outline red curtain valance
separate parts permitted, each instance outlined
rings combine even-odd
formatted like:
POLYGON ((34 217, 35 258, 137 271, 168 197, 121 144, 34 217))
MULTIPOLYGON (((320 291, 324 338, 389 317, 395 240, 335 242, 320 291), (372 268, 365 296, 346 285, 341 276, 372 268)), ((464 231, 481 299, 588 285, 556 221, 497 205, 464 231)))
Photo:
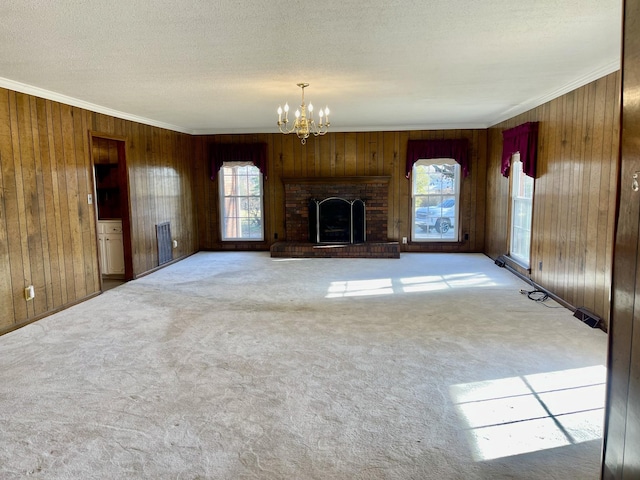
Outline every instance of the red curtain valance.
POLYGON ((523 165, 523 170, 526 175, 535 178, 536 169, 537 149, 538 122, 527 122, 516 127, 503 131, 503 147, 501 167, 501 172, 503 176, 508 177, 510 172, 511 158, 514 153, 520 152, 520 160, 523 165))
POLYGON ((408 179, 416 161, 423 159, 452 158, 461 165, 463 176, 468 176, 469 172, 468 139, 447 139, 443 140, 409 140, 407 148, 406 171, 406 176, 408 179))
POLYGON ((267 178, 267 143, 227 144, 215 143, 209 145, 209 156, 211 168, 211 180, 215 180, 220 169, 225 161, 230 162, 236 161, 247 162, 252 162, 260 171, 265 178, 267 178))

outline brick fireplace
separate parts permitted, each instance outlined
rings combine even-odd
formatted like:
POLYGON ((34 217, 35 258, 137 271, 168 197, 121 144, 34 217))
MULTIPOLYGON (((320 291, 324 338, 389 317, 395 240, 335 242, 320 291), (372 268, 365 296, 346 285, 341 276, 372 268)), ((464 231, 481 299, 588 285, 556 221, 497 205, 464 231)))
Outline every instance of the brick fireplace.
POLYGON ((387 242, 388 220, 388 198, 389 176, 360 176, 358 177, 325 177, 287 178, 283 179, 285 190, 285 218, 287 241, 275 243, 271 249, 271 255, 275 257, 356 257, 399 258, 399 250, 397 242, 387 242), (309 227, 309 204, 311 199, 321 200, 335 196, 350 201, 362 199, 366 206, 366 242, 361 244, 343 245, 318 245, 311 241, 309 227))

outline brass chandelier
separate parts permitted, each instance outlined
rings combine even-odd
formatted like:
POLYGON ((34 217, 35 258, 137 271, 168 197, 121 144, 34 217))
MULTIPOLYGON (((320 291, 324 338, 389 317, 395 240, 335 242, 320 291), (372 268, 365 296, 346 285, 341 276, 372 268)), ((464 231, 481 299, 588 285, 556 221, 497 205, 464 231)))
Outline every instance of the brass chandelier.
POLYGON ((304 99, 304 89, 310 85, 307 83, 299 83, 296 85, 302 89, 302 99, 300 108, 295 111, 295 115, 296 119, 291 128, 287 127, 289 106, 285 102, 284 110, 280 105, 277 110, 278 116, 278 120, 277 124, 281 133, 286 134, 295 133, 300 138, 303 145, 306 143, 306 139, 312 134, 315 136, 320 136, 326 134, 330 125, 329 118, 330 109, 326 107, 318 112, 319 120, 317 125, 313 118, 313 105, 310 103, 307 108, 304 99), (309 115, 307 118, 307 110, 309 115), (282 115, 284 112, 284 120, 282 115))

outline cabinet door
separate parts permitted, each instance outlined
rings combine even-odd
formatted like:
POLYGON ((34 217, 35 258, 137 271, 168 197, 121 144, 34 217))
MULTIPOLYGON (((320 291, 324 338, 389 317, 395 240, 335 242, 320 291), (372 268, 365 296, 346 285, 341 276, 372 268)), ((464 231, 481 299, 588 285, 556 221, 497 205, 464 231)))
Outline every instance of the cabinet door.
POLYGON ((105 243, 105 235, 101 233, 98 236, 99 253, 100 271, 103 275, 109 273, 107 270, 108 263, 107 262, 107 255, 105 243))
POLYGON ((107 267, 104 273, 111 274, 124 274, 125 269, 124 266, 124 262, 123 239, 122 234, 116 234, 113 233, 109 234, 105 234, 105 241, 106 261, 107 267))

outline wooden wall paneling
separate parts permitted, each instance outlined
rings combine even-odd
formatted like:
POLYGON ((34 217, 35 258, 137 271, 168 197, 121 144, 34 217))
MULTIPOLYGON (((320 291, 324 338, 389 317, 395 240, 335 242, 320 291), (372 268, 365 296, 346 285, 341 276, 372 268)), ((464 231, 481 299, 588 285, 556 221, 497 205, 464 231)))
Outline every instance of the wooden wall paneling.
POLYGON ((333 146, 332 157, 334 160, 335 165, 334 176, 345 176, 346 172, 345 144, 345 133, 335 133, 332 137, 333 142, 333 146))
MULTIPOLYGON (((469 232, 475 211, 474 205, 472 201, 472 189, 476 180, 471 174, 467 177, 462 177, 460 184, 460 224, 455 228, 463 242, 464 240, 464 234, 469 232)), ((470 160, 472 163, 470 170, 474 170, 473 165, 477 160, 473 153, 473 145, 470 145, 470 160)), ((460 139, 462 136, 459 130, 455 130, 452 134, 451 138, 460 139)))
POLYGON ((134 272, 133 253, 133 235, 132 222, 131 193, 129 169, 129 161, 127 143, 127 138, 118 135, 111 144, 116 144, 116 154, 117 170, 119 190, 119 199, 121 207, 122 233, 123 244, 124 264, 125 269, 124 274, 125 280, 131 280, 135 278, 134 272))
POLYGON ((588 209, 588 198, 584 195, 575 194, 587 188, 590 171, 590 163, 586 158, 591 154, 588 148, 589 122, 592 118, 592 109, 590 105, 591 96, 588 88, 583 88, 574 92, 575 101, 570 124, 572 129, 572 135, 570 139, 570 155, 566 171, 568 178, 568 185, 566 199, 570 204, 566 211, 567 217, 566 229, 565 274, 563 286, 566 288, 565 297, 572 304, 582 306, 585 271, 585 259, 586 247, 584 229, 582 228, 588 209))
MULTIPOLYGON (((81 298, 87 295, 84 277, 83 252, 82 241, 81 222, 78 209, 78 201, 79 183, 78 174, 76 166, 77 162, 75 153, 73 107, 62 104, 60 106, 63 137, 63 144, 65 165, 66 187, 66 193, 69 212, 70 241, 72 265, 72 276, 74 287, 74 293, 71 298, 81 298)), ((65 255, 70 255, 68 250, 65 255)))
POLYGON ((575 97, 575 92, 571 92, 564 97, 563 102, 562 141, 560 148, 560 159, 562 160, 560 172, 560 181, 561 189, 559 193, 559 202, 557 206, 558 211, 557 220, 555 227, 557 238, 557 247, 560 254, 556 259, 555 277, 554 284, 555 287, 563 298, 567 298, 567 264, 569 256, 568 237, 569 230, 566 227, 570 219, 570 208, 571 191, 567 186, 571 185, 570 178, 570 171, 573 167, 573 159, 571 158, 572 144, 573 125, 571 121, 573 117, 575 97))
POLYGON ((307 177, 320 176, 320 141, 315 141, 313 147, 308 153, 307 164, 307 177))
POLYGON ((13 199, 15 194, 13 157, 11 131, 10 125, 9 92, 4 89, 0 88, 0 304, 4 306, 0 310, 0 330, 9 329, 15 322, 15 311, 16 307, 14 303, 20 301, 14 293, 10 248, 10 239, 8 233, 12 219, 8 218, 11 212, 10 207, 16 203, 13 199))
MULTIPOLYGON (((330 133, 322 137, 309 139, 307 146, 302 146, 296 137, 273 134, 261 134, 259 138, 267 142, 269 155, 269 175, 265 190, 268 202, 266 242, 255 247, 264 248, 275 239, 272 234, 279 233, 278 241, 286 238, 284 227, 285 212, 283 178, 294 178, 306 171, 307 177, 321 176, 338 177, 362 173, 366 176, 390 175, 388 207, 391 213, 387 229, 387 238, 397 239, 410 235, 410 183, 405 177, 406 144, 409 138, 449 138, 466 136, 472 143, 472 170, 477 172, 467 180, 465 220, 465 226, 473 242, 443 245, 429 244, 417 244, 409 245, 408 251, 480 251, 484 245, 485 218, 487 214, 483 204, 486 198, 485 191, 488 139, 486 132, 469 130, 458 131, 417 132, 364 132, 330 133)), ((255 141, 256 136, 238 135, 210 135, 201 139, 205 144, 213 142, 236 142, 255 141)), ((198 240, 201 248, 208 249, 223 248, 220 241, 201 234, 198 240)), ((207 221, 211 226, 217 222, 218 213, 215 208, 207 221)), ((200 191, 195 194, 202 199, 207 197, 200 191)), ((198 162, 207 162, 200 153, 198 162)), ((197 189, 205 189, 206 185, 198 184, 197 189)), ((242 245, 237 248, 255 248, 242 245)), ((204 216, 198 212, 198 219, 204 216)), ((201 212, 201 205, 196 210, 201 212)), ((233 246, 225 244, 225 248, 233 246)))
MULTIPOLYGON (((154 225, 165 221, 171 221, 173 231, 176 227, 175 220, 168 209, 169 205, 167 201, 168 189, 167 181, 169 180, 167 169, 170 168, 166 161, 170 156, 172 152, 167 148, 166 141, 166 137, 163 131, 156 127, 152 127, 153 135, 153 145, 152 166, 149 170, 152 181, 154 194, 153 199, 157 209, 157 215, 154 225), (168 155, 162 158, 159 153, 165 151, 168 155)), ((153 250, 157 250, 155 243, 153 250)))
POLYGON ((190 177, 185 173, 180 175, 182 168, 183 162, 187 162, 186 151, 182 148, 180 135, 167 135, 169 132, 165 130, 166 142, 172 152, 171 161, 171 167, 168 173, 170 181, 166 185, 168 195, 167 204, 168 208, 172 211, 172 219, 175 219, 177 227, 176 233, 172 229, 172 238, 178 240, 178 248, 173 251, 174 259, 182 248, 182 243, 188 241, 187 229, 185 223, 191 215, 187 212, 186 205, 192 205, 190 194, 191 188, 184 189, 188 186, 188 180, 190 177), (184 195, 183 203, 177 203, 172 201, 172 196, 184 195))
POLYGON ((498 189, 496 185, 499 180, 498 174, 495 170, 499 168, 495 158, 499 155, 497 152, 501 147, 501 143, 497 139, 499 129, 490 127, 487 131, 488 138, 487 155, 486 195, 486 206, 485 219, 486 231, 490 233, 485 239, 485 251, 491 258, 497 258, 500 254, 500 242, 497 234, 498 230, 496 226, 498 223, 497 219, 499 215, 500 211, 497 199, 498 195, 498 189))
POLYGON ((547 217, 545 221, 545 229, 541 232, 533 232, 538 240, 543 242, 545 246, 543 250, 544 254, 540 281, 542 285, 554 288, 555 278, 557 247, 557 230, 556 226, 557 218, 557 209, 560 199, 560 184, 561 163, 558 159, 562 140, 561 135, 562 116, 563 110, 561 101, 550 102, 550 109, 549 149, 547 164, 548 166, 546 177, 546 181, 549 186, 547 217))
POLYGON ((194 217, 195 231, 195 243, 198 245, 205 245, 205 226, 203 221, 204 217, 205 199, 205 190, 204 186, 206 177, 206 159, 203 150, 203 137, 194 137, 193 142, 193 157, 190 166, 192 173, 192 184, 194 199, 195 219, 194 217))
MULTIPOLYGON (((11 258, 18 258, 15 271, 12 268, 13 281, 18 293, 28 285, 32 283, 31 269, 29 253, 25 192, 25 184, 23 174, 23 154, 23 144, 27 143, 23 137, 26 126, 21 124, 24 118, 21 114, 24 95, 15 93, 10 95, 11 115, 11 128, 13 148, 13 172, 15 179, 16 204, 13 210, 14 214, 11 224, 12 228, 8 232, 9 237, 14 246, 11 258)), ((18 302, 13 306, 16 306, 16 317, 20 322, 34 315, 33 303, 18 302)), ((29 159, 25 158, 25 165, 29 159)))
POLYGON ((378 173, 377 167, 378 147, 378 136, 377 132, 370 132, 366 134, 368 138, 367 146, 368 148, 368 154, 365 160, 366 164, 365 169, 365 175, 377 175, 378 173))
POLYGON ((337 176, 339 175, 336 163, 336 134, 331 134, 328 139, 327 146, 326 154, 328 155, 330 170, 330 176, 337 176))
POLYGON ((391 175, 392 171, 392 167, 387 163, 389 159, 385 159, 385 134, 388 132, 377 132, 377 148, 376 165, 374 166, 374 170, 376 175, 391 175))
POLYGON ((477 175, 480 175, 479 168, 477 168, 478 162, 478 155, 476 150, 478 143, 478 133, 472 131, 469 135, 465 132, 464 138, 468 138, 470 146, 470 155, 473 171, 469 173, 474 177, 467 177, 469 181, 468 193, 465 222, 460 227, 460 235, 461 241, 465 243, 467 248, 470 248, 470 244, 475 240, 471 240, 470 231, 476 231, 476 221, 479 220, 478 217, 484 209, 478 209, 477 197, 478 195, 477 189, 478 181, 477 175), (465 240, 465 235, 469 236, 469 240, 465 240))
POLYGON ((150 127, 146 125, 139 125, 136 130, 137 140, 139 145, 137 163, 140 168, 135 168, 138 184, 140 188, 138 198, 138 208, 139 218, 137 224, 137 234, 140 240, 140 255, 138 261, 138 271, 145 271, 158 265, 153 262, 153 237, 152 232, 157 222, 157 215, 155 199, 152 196, 151 172, 152 164, 151 160, 152 152, 152 140, 150 127))
POLYGON ((23 113, 24 119, 24 128, 30 131, 24 132, 25 140, 30 142, 30 146, 25 146, 28 151, 26 157, 21 155, 24 164, 23 169, 26 191, 25 203, 27 207, 27 234, 29 250, 29 260, 31 267, 31 282, 34 286, 35 292, 35 297, 31 302, 34 308, 33 315, 39 314, 47 310, 46 282, 44 260, 46 254, 43 242, 43 234, 46 230, 42 229, 41 224, 45 214, 44 210, 42 185, 41 176, 42 168, 37 126, 37 113, 35 109, 35 97, 25 96, 23 113))
POLYGON ((315 145, 324 137, 314 137, 310 137, 305 145, 300 142, 294 142, 294 169, 296 176, 307 176, 309 171, 309 163, 314 161, 315 153, 315 145))
MULTIPOLYGON (((317 164, 316 171, 318 176, 325 177, 331 176, 331 157, 330 159, 331 152, 330 148, 332 134, 327 134, 317 142, 318 147, 317 148, 316 160, 317 164)), ((283 177, 289 177, 287 169, 283 169, 283 177)))
MULTIPOLYGON (((205 196, 206 200, 205 204, 207 208, 205 209, 203 217, 205 221, 207 237, 209 241, 206 245, 213 245, 215 242, 214 232, 217 231, 217 222, 218 217, 216 208, 217 206, 213 199, 214 193, 218 191, 215 187, 215 181, 209 179, 209 182, 204 182, 206 190, 206 194, 205 196)), ((207 177, 208 179, 211 174, 210 166, 208 158, 208 151, 206 143, 202 147, 203 152, 205 155, 207 177)))
POLYGON ((130 188, 132 195, 130 200, 132 211, 132 220, 131 225, 132 229, 133 255, 133 267, 135 276, 144 271, 145 259, 147 249, 146 244, 145 225, 147 216, 149 212, 145 210, 144 199, 148 194, 143 174, 146 170, 145 155, 146 146, 140 131, 144 126, 133 123, 127 124, 127 136, 130 140, 127 155, 131 161, 129 168, 130 188))
POLYGON ((598 226, 596 222, 597 217, 594 213, 593 202, 598 200, 599 192, 593 190, 594 181, 600 173, 600 159, 597 153, 597 143, 600 132, 596 126, 597 82, 589 84, 584 90, 586 97, 584 134, 582 163, 583 167, 582 176, 581 196, 583 200, 581 204, 580 223, 575 226, 579 236, 579 242, 576 247, 579 253, 578 259, 581 263, 574 268, 574 284, 569 286, 573 291, 574 300, 573 304, 577 306, 584 306, 594 311, 595 279, 595 263, 598 253, 595 249, 597 242, 597 234, 598 226))
POLYGON ((144 225, 140 232, 144 239, 144 253, 141 259, 144 270, 155 267, 159 265, 157 253, 156 238, 153 232, 155 231, 155 225, 163 221, 159 218, 160 212, 158 206, 160 202, 157 197, 158 192, 155 183, 155 160, 154 155, 155 146, 159 140, 156 129, 147 125, 143 125, 140 130, 142 136, 143 148, 144 168, 140 172, 145 194, 141 200, 142 207, 144 212, 144 225))
MULTIPOLYGON (((553 207, 551 197, 553 190, 551 186, 552 181, 550 159, 552 158, 554 129, 551 118, 552 114, 551 101, 543 106, 539 120, 539 133, 537 175, 534 184, 534 192, 532 232, 549 232, 552 215, 550 211, 553 207)), ((544 241, 542 235, 532 235, 532 249, 531 276, 537 283, 546 283, 542 278, 546 272, 544 267, 547 263, 550 254, 549 249, 550 242, 544 241), (543 263, 543 270, 539 271, 539 262, 543 263)))
POLYGON ((354 157, 356 171, 355 172, 356 176, 365 176, 365 161, 367 157, 366 155, 367 135, 359 133, 355 135, 355 159, 354 157))
POLYGON ((484 251, 485 245, 486 199, 487 195, 485 185, 486 185, 487 171, 488 134, 486 130, 483 131, 474 131, 474 136, 477 136, 473 143, 476 147, 477 163, 475 167, 474 175, 476 179, 475 188, 476 188, 475 203, 476 213, 479 208, 481 213, 474 216, 475 223, 469 232, 472 251, 477 252, 484 251))
POLYGON ((187 225, 192 222, 193 208, 190 170, 186 167, 190 164, 190 158, 188 146, 184 144, 182 135, 171 135, 168 139, 173 154, 173 169, 171 172, 171 182, 169 185, 169 197, 168 201, 169 205, 174 211, 173 215, 179 228, 177 232, 173 234, 174 239, 178 240, 178 248, 174 250, 174 257, 180 256, 186 245, 192 244, 192 240, 190 237, 191 230, 187 225), (183 196, 183 201, 179 203, 171 201, 174 196, 183 196))
MULTIPOLYGON (((176 229, 179 225, 180 220, 180 216, 175 209, 178 205, 171 202, 172 192, 177 185, 173 185, 176 171, 176 167, 175 163, 178 153, 171 141, 170 135, 168 131, 163 129, 157 129, 160 134, 160 147, 156 154, 159 158, 160 168, 154 168, 160 177, 160 183, 158 187, 161 193, 162 205, 160 205, 161 213, 161 218, 167 218, 176 229)), ((172 235, 175 235, 172 227, 172 235)))
MULTIPOLYGON (((146 248, 145 242, 149 240, 148 226, 160 215, 170 217, 180 231, 185 232, 184 254, 192 253, 199 244, 194 232, 197 228, 194 204, 193 168, 189 163, 195 149, 193 137, 146 126, 28 95, 2 89, 0 93, 0 269, 0 300, 5 307, 0 316, 0 332, 81 300, 99 290, 95 209, 87 202, 88 194, 94 191, 88 131, 99 129, 107 134, 129 139, 134 130, 136 147, 131 150, 131 181, 146 188, 132 190, 131 211, 137 213, 132 222, 135 272, 139 274, 151 270, 148 251, 153 258, 156 249, 146 248), (35 288, 36 298, 28 303, 24 299, 24 288, 31 283, 35 288), (148 143, 152 150, 148 153, 139 147, 148 143), (175 194, 179 186, 182 195, 175 194)), ((112 142, 104 155, 108 158, 117 155, 117 149, 112 142)))
POLYGON ((76 199, 80 223, 82 247, 83 251, 82 260, 84 268, 84 279, 86 296, 101 290, 98 275, 99 270, 97 262, 96 250, 97 242, 95 208, 88 203, 88 195, 94 192, 92 166, 90 159, 88 130, 89 126, 86 111, 78 108, 73 108, 75 149, 76 155, 76 169, 78 173, 78 195, 76 199))
POLYGON ((398 181, 395 172, 397 164, 398 149, 396 144, 397 136, 396 132, 384 132, 382 136, 382 155, 380 155, 382 165, 378 167, 381 175, 391 176, 391 180, 389 183, 389 195, 388 199, 389 205, 389 217, 387 223, 388 238, 391 240, 401 241, 398 221, 400 206, 398 203, 398 181))
POLYGON ((589 98, 587 89, 583 88, 573 92, 572 98, 573 102, 568 121, 568 127, 570 131, 567 162, 565 170, 565 179, 566 185, 564 197, 566 205, 563 211, 566 219, 561 227, 564 240, 564 267, 562 287, 565 289, 564 296, 572 305, 579 301, 577 294, 584 286, 584 249, 580 250, 580 244, 582 232, 578 232, 579 225, 582 225, 581 212, 588 203, 588 199, 583 195, 576 195, 575 192, 580 192, 584 185, 585 171, 590 163, 585 161, 586 149, 583 132, 589 111, 587 107, 589 98), (576 283, 578 279, 583 283, 581 288, 576 283))
POLYGON ((505 253, 507 248, 508 180, 499 177, 500 153, 502 145, 501 131, 528 121, 540 121, 538 178, 535 186, 531 270, 531 279, 574 306, 584 306, 608 321, 607 293, 610 289, 610 277, 605 264, 611 255, 613 231, 611 211, 615 196, 615 187, 600 188, 606 185, 610 186, 616 170, 610 168, 614 161, 615 140, 608 133, 617 128, 617 121, 614 114, 619 73, 614 73, 488 129, 488 147, 485 250, 491 257, 505 253), (540 260, 544 266, 538 270, 540 260))
POLYGON ((58 267, 58 263, 56 255, 56 228, 53 203, 52 176, 49 150, 50 150, 47 121, 46 100, 32 97, 32 116, 38 119, 33 123, 34 133, 34 139, 37 145, 39 164, 38 185, 39 195, 39 208, 42 213, 40 217, 40 227, 43 253, 44 283, 43 290, 45 301, 45 311, 52 309, 56 304, 54 297, 54 285, 53 276, 58 267))
MULTIPOLYGON (((267 144, 267 156, 268 158, 266 178, 263 177, 264 212, 265 221, 264 234, 266 240, 272 239, 274 241, 279 241, 285 239, 284 229, 280 227, 279 220, 279 216, 277 199, 281 194, 281 186, 279 181, 280 175, 276 175, 279 154, 276 153, 275 142, 268 139, 264 140, 267 144)), ((307 171, 309 171, 309 165, 307 165, 307 171)), ((312 171, 314 166, 311 166, 312 171)))
MULTIPOLYGON (((406 178, 406 164, 407 146, 411 133, 406 131, 404 132, 399 132, 395 139, 396 143, 394 148, 397 149, 397 163, 394 174, 397 178, 397 190, 398 194, 397 199, 399 226, 399 240, 401 241, 404 236, 410 242, 412 227, 411 222, 412 214, 411 210, 412 206, 411 201, 411 184, 410 180, 406 178)), ((404 245, 401 249, 408 248, 404 245)))
POLYGON ((605 189, 601 190, 601 184, 600 180, 605 172, 610 175, 610 169, 606 167, 611 163, 609 159, 603 159, 605 131, 607 126, 605 121, 607 79, 603 78, 593 83, 594 105, 594 111, 591 132, 591 169, 589 181, 588 194, 589 199, 587 225, 586 252, 594 252, 586 255, 586 272, 583 304, 593 311, 603 311, 610 306, 602 302, 602 290, 609 290, 606 285, 611 280, 603 278, 598 263, 609 255, 600 238, 608 236, 606 217, 601 216, 601 196, 609 200, 611 193, 605 189))
POLYGON ((357 176, 357 136, 354 132, 344 134, 344 146, 345 168, 345 176, 357 176))
POLYGON ((124 135, 127 139, 126 150, 128 176, 129 180, 130 201, 129 202, 131 214, 131 243, 133 270, 133 276, 136 277, 138 273, 144 271, 140 264, 140 258, 144 251, 144 239, 140 234, 140 226, 144 219, 144 214, 141 204, 141 199, 145 194, 141 187, 139 173, 144 167, 141 163, 142 156, 140 152, 141 148, 138 132, 139 125, 133 122, 128 123, 124 135))
POLYGON ((282 149, 281 151, 282 155, 283 175, 288 176, 295 176, 295 155, 294 151, 295 149, 294 142, 301 142, 295 135, 285 135, 282 139, 282 149))
POLYGON ((68 191, 65 164, 60 104, 53 102, 48 102, 48 117, 50 141, 53 152, 52 166, 55 170, 54 179, 54 197, 56 217, 58 224, 58 232, 57 236, 58 246, 58 257, 60 261, 60 268, 59 272, 62 300, 62 305, 66 304, 76 298, 73 277, 73 258, 68 253, 71 241, 68 198, 66 192, 68 191))
MULTIPOLYGON (((606 118, 610 125, 611 133, 611 142, 608 151, 607 158, 611 159, 609 163, 612 169, 608 178, 609 192, 609 198, 605 200, 608 201, 609 207, 606 224, 607 231, 615 232, 616 220, 616 203, 618 196, 618 181, 620 164, 618 163, 620 143, 620 109, 621 75, 616 76, 610 76, 607 91, 608 93, 607 98, 616 97, 616 102, 608 102, 609 107, 609 112, 606 118)), ((605 249, 607 253, 608 257, 605 267, 605 281, 609 282, 613 277, 613 258, 615 239, 615 235, 607 235, 605 249)), ((611 293, 607 288, 604 293, 604 303, 608 306, 611 293)))

